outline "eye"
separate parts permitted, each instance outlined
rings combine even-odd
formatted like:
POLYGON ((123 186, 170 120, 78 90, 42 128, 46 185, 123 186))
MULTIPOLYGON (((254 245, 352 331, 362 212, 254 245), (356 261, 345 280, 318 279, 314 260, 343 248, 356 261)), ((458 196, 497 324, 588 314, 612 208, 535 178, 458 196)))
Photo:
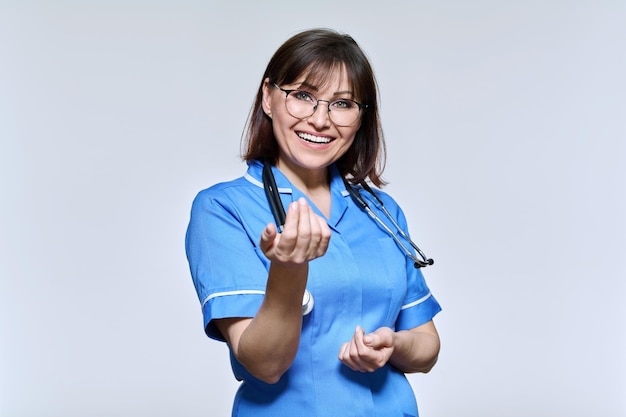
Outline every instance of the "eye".
POLYGON ((315 102, 316 100, 314 96, 307 92, 302 90, 295 90, 297 91, 293 91, 290 95, 294 98, 300 101, 311 102, 315 102))
POLYGON ((331 103, 331 107, 334 109, 343 110, 347 110, 351 109, 356 106, 356 103, 350 100, 346 99, 338 99, 340 100, 336 100, 331 103))

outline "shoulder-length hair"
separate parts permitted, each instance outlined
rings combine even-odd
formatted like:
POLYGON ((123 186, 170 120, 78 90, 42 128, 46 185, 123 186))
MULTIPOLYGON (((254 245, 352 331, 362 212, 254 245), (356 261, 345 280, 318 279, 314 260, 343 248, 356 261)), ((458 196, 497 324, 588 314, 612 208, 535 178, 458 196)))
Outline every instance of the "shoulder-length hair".
POLYGON ((308 85, 323 85, 331 75, 344 70, 356 101, 368 105, 362 110, 361 123, 351 146, 336 163, 341 174, 355 184, 368 179, 379 188, 386 183, 382 178, 385 162, 385 145, 378 112, 377 84, 370 64, 365 54, 351 36, 327 29, 312 29, 297 34, 290 38, 278 49, 270 60, 265 71, 246 125, 242 154, 244 160, 269 160, 275 163, 278 156, 278 145, 273 132, 272 121, 264 112, 262 107, 263 93, 263 84, 266 79, 278 85, 295 83, 299 77, 305 77, 308 85))

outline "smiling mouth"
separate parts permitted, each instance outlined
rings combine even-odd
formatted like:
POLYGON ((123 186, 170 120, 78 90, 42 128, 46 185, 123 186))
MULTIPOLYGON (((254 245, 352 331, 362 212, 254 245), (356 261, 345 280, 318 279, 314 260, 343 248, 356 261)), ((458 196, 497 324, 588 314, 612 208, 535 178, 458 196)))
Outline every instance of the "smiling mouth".
POLYGON ((327 137, 323 137, 317 136, 302 132, 297 132, 297 135, 302 139, 308 142, 318 144, 326 144, 331 142, 333 138, 327 137))

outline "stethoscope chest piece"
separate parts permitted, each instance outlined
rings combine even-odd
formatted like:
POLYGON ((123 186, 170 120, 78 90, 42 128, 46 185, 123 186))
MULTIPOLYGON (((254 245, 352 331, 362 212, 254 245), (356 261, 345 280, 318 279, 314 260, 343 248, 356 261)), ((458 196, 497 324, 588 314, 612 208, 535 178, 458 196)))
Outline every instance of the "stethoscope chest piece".
POLYGON ((302 307, 302 316, 307 315, 312 312, 314 305, 314 300, 312 294, 307 290, 306 289, 303 296, 302 307))

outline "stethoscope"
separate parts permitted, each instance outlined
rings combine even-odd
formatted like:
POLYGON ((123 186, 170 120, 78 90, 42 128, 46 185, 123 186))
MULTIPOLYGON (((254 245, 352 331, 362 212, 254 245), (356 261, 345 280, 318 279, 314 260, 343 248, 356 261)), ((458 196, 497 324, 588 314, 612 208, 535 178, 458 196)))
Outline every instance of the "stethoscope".
MULTIPOLYGON (((374 197, 378 207, 397 230, 397 234, 371 209, 369 205, 361 195, 359 189, 355 189, 344 177, 343 179, 346 189, 355 203, 359 206, 391 236, 399 247, 413 262, 415 268, 425 267, 434 263, 433 259, 427 257, 402 229, 394 218, 385 207, 383 203, 367 183, 363 181, 360 184, 362 188, 374 197), (417 258, 407 247, 398 236, 398 232, 415 250, 421 259, 417 258)), ((265 161, 263 165, 262 179, 265 193, 278 230, 282 232, 285 222, 286 214, 281 200, 279 191, 269 162, 265 161)), ((306 289, 303 298, 303 315, 309 314, 313 308, 314 302, 312 294, 306 289)))

